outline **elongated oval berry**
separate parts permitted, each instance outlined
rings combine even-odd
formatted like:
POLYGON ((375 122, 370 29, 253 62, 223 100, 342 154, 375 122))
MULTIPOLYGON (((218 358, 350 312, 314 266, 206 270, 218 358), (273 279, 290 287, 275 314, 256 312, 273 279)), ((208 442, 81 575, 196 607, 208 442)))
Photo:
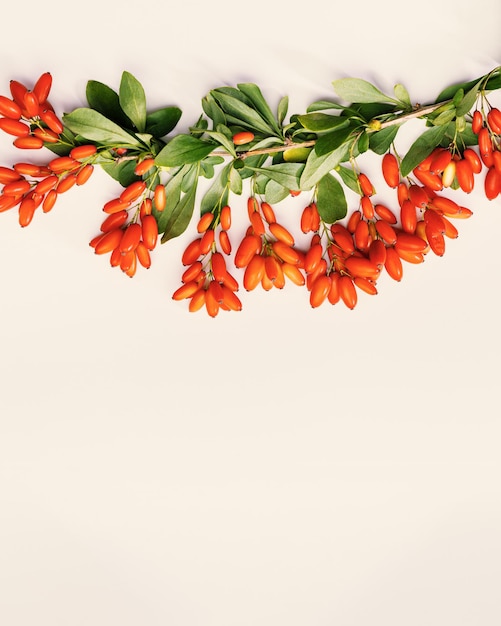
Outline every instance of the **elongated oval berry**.
POLYGON ((374 193, 374 188, 369 178, 363 173, 358 174, 358 181, 363 195, 368 196, 372 196, 374 193))
POLYGON ((287 229, 281 224, 276 222, 272 222, 274 223, 269 224, 269 229, 272 234, 276 237, 276 239, 290 246, 295 246, 295 241, 293 236, 288 229, 287 229))
POLYGON ((384 220, 390 224, 397 224, 397 218, 393 212, 389 208, 382 204, 376 204, 374 208, 375 212, 380 218, 384 220))
POLYGON ((471 148, 466 148, 463 153, 463 158, 469 161, 473 170, 474 174, 479 174, 482 169, 482 163, 479 157, 475 151, 471 148))
POLYGON ((478 132, 478 143, 480 155, 483 161, 487 157, 491 154, 493 149, 491 137, 489 131, 485 126, 478 132))
POLYGON ((69 174, 64 177, 60 179, 55 189, 57 193, 63 193, 67 191, 76 184, 77 179, 75 174, 69 174))
POLYGON ((215 233, 214 229, 207 229, 203 234, 200 243, 200 250, 201 254, 207 254, 212 247, 215 239, 215 233))
POLYGON ((203 268, 203 265, 201 261, 196 261, 190 265, 182 274, 181 281, 184 283, 190 282, 196 279, 199 275, 203 268))
POLYGON ((165 209, 166 205, 166 190, 165 185, 160 183, 155 187, 154 194, 154 204, 157 211, 161 212, 165 209))
POLYGON ((307 273, 312 273, 316 269, 320 262, 322 258, 323 254, 323 247, 320 243, 316 243, 310 247, 306 254, 305 259, 304 268, 307 273))
POLYGON ((22 195, 30 191, 31 187, 30 182, 23 178, 22 179, 15 181, 10 182, 5 185, 3 191, 3 195, 14 196, 22 195))
POLYGON ((356 247, 360 250, 364 251, 368 248, 370 241, 369 228, 367 222, 362 220, 358 223, 354 233, 354 239, 356 247))
POLYGON ((275 213, 272 207, 268 202, 264 201, 262 202, 261 203, 261 211, 266 221, 270 224, 276 222, 276 218, 275 213))
POLYGON ((340 298, 349 309, 354 309, 357 303, 358 298, 356 290, 353 281, 350 277, 346 275, 341 275, 338 281, 338 286, 340 298))
POLYGON ((199 310, 204 307, 205 303, 206 294, 206 290, 202 287, 193 294, 190 300, 189 306, 188 308, 189 312, 195 312, 199 310))
POLYGON ((386 258, 386 251, 387 249, 384 243, 381 239, 374 239, 370 244, 368 253, 370 261, 379 269, 383 268, 386 258))
POLYGON ((472 132, 478 135, 479 132, 483 126, 483 117, 480 111, 476 110, 473 115, 472 122, 472 132))
POLYGON ((399 165, 397 159, 394 154, 390 153, 386 153, 382 160, 382 171, 384 179, 387 185, 392 188, 396 188, 400 181, 400 174, 399 165))
POLYGON ((330 276, 323 274, 316 278, 312 285, 309 298, 310 304, 314 309, 319 306, 326 300, 328 295, 331 288, 331 284, 332 280, 330 276))
POLYGON ((178 301, 192 297, 199 289, 198 283, 194 280, 183 284, 173 293, 172 298, 173 299, 178 301))
POLYGON ((501 175, 495 167, 491 166, 488 170, 485 177, 484 183, 484 187, 485 195, 488 200, 492 200, 496 198, 501 191, 501 175))
POLYGON ((69 156, 62 156, 52 159, 48 164, 48 168, 53 172, 57 174, 75 169, 76 167, 80 167, 80 163, 74 159, 69 156))
POLYGON ((401 280, 403 275, 403 268, 401 260, 398 254, 393 247, 388 247, 386 253, 386 258, 384 266, 389 276, 397 282, 401 280))
POLYGON ((122 202, 132 202, 138 199, 142 195, 146 188, 146 183, 141 180, 140 181, 136 181, 128 185, 120 195, 119 197, 122 202))
POLYGON ((33 88, 33 91, 37 98, 40 104, 44 104, 48 97, 51 89, 52 83, 52 76, 50 72, 45 72, 40 75, 33 88))
POLYGON ((433 230, 432 232, 427 223, 426 228, 428 242, 433 252, 438 256, 442 256, 445 252, 445 240, 443 234, 433 230))
POLYGON ((360 210, 356 210, 351 213, 351 214, 346 225, 347 230, 353 235, 356 231, 357 227, 360 222, 362 218, 362 214, 360 210))
POLYGON ((205 233, 208 229, 212 223, 214 219, 214 215, 212 212, 208 212, 203 215, 200 218, 197 224, 197 232, 200 233, 205 233))
POLYGON ((415 207, 419 208, 423 208, 429 203, 429 199, 425 191, 421 186, 413 184, 409 186, 408 192, 410 201, 414 204, 415 207))
POLYGON ((100 229, 103 233, 122 227, 128 219, 128 212, 125 210, 110 215, 105 219, 101 225, 100 229))
POLYGON ((97 153, 97 146, 90 144, 84 144, 86 145, 81 145, 74 148, 70 151, 69 155, 71 159, 78 160, 83 160, 88 158, 92 156, 97 153))
POLYGON ((227 274, 226 262, 222 254, 218 252, 214 252, 211 257, 211 268, 214 279, 218 282, 224 282, 225 275, 227 274))
POLYGON ((145 246, 144 242, 140 241, 139 242, 135 250, 136 252, 137 259, 142 266, 147 270, 151 265, 151 258, 149 249, 145 246))
POLYGON ((62 134, 64 129, 63 125, 61 121, 53 111, 49 109, 39 110, 39 116, 43 123, 47 125, 49 129, 58 135, 62 134))
POLYGON ((196 238, 188 244, 183 253, 181 261, 184 266, 190 265, 196 261, 200 255, 200 246, 201 238, 196 238))
POLYGON ((254 255, 259 253, 261 249, 261 239, 255 235, 251 234, 244 237, 239 245, 235 254, 234 263, 237 268, 241 268, 246 267, 254 255))
POLYGON ((352 277, 358 276, 375 280, 377 279, 380 273, 380 269, 378 267, 370 258, 352 256, 345 260, 345 268, 352 277))
POLYGON ((430 172, 438 174, 442 173, 447 165, 449 164, 452 159, 452 154, 448 149, 442 148, 435 153, 433 158, 430 164, 430 172))
POLYGON ((42 207, 44 213, 50 212, 54 206, 57 200, 58 195, 55 189, 50 189, 52 190, 49 190, 45 197, 43 201, 42 207))
POLYGON ((238 311, 242 310, 242 304, 238 296, 234 292, 233 290, 229 289, 226 285, 222 285, 221 287, 223 295, 223 303, 228 306, 229 309, 233 311, 238 311))
POLYGON ((474 186, 474 175, 472 167, 470 161, 466 159, 461 159, 456 162, 456 176, 458 183, 464 193, 469 193, 473 190, 474 186))
POLYGON ((10 99, 4 96, 0 96, 0 115, 11 119, 18 120, 21 118, 22 112, 20 107, 17 103, 10 99))
POLYGON ((389 245, 393 245, 396 241, 397 236, 395 231, 391 225, 387 222, 383 220, 376 220, 375 225, 376 230, 379 236, 383 239, 385 243, 389 245))
POLYGON ((24 95, 23 102, 23 107, 25 114, 27 118, 34 118, 38 116, 39 108, 39 104, 38 99, 35 94, 31 91, 27 91, 24 95))
POLYGON ((254 290, 261 281, 265 273, 265 258, 259 254, 255 254, 248 264, 245 270, 243 280, 243 287, 248 291, 254 290))
POLYGON ((0 118, 0 129, 9 134, 18 137, 26 137, 30 134, 30 130, 28 126, 23 122, 16 119, 8 118, 0 118))
POLYGON ((253 232, 256 236, 261 236, 265 234, 265 226, 262 218, 259 212, 256 211, 250 214, 250 220, 253 232))
POLYGON ((492 132, 498 135, 501 135, 501 112, 497 107, 493 107, 487 115, 487 122, 492 132))
POLYGON ((225 205, 221 210, 220 217, 220 223, 221 227, 224 231, 228 231, 231 227, 231 208, 229 205, 225 205))
POLYGON ((285 262, 282 265, 282 270, 286 277, 290 279, 293 283, 299 286, 303 286, 305 284, 305 280, 304 276, 300 270, 296 265, 285 262))
POLYGON ((229 236, 226 230, 221 230, 219 233, 219 243, 222 251, 227 255, 231 254, 232 248, 229 236))
POLYGON ((444 187, 444 183, 441 177, 437 174, 433 173, 430 171, 423 171, 416 167, 413 171, 414 176, 421 184, 426 186, 435 191, 439 191, 444 187))
POLYGON ((368 196, 366 195, 361 197, 360 204, 363 215, 365 219, 369 220, 373 219, 374 215, 374 206, 372 202, 368 196))
POLYGON ((20 82, 15 80, 11 80, 9 86, 12 96, 15 102, 22 108, 23 106, 24 94, 28 91, 26 87, 20 82))
POLYGON ((94 170, 94 166, 89 163, 79 170, 79 171, 76 175, 76 183, 79 187, 84 184, 88 181, 92 174, 94 170))
POLYGON ((103 234, 94 248, 95 254, 104 254, 112 251, 119 246, 124 232, 120 227, 116 229, 111 231, 103 234))
POLYGON ((366 293, 370 295, 377 295, 378 292, 375 283, 369 279, 362 277, 358 276, 353 279, 355 286, 366 293))
POLYGON ((0 165, 0 184, 4 184, 15 181, 19 180, 23 177, 19 172, 14 169, 11 169, 0 165))
POLYGON ((445 168, 442 174, 441 180, 443 187, 449 188, 453 184, 456 174, 456 166, 457 162, 453 159, 445 168))
POLYGON ((158 236, 158 224, 156 218, 152 215, 147 215, 142 218, 141 223, 141 237, 144 243, 148 250, 153 250, 157 244, 158 236))
POLYGON ((29 225, 34 215, 36 208, 36 203, 32 198, 26 197, 22 201, 19 207, 19 223, 21 227, 25 227, 29 225))
POLYGON ((252 132, 248 131, 243 131, 237 133, 233 135, 233 143, 236 145, 243 145, 249 143, 254 139, 254 135, 252 132))
POLYGON ((397 243, 394 247, 395 250, 401 259, 402 260, 414 264, 418 264, 424 262, 424 253, 412 252, 400 248, 397 243))
POLYGON ((145 158, 137 164, 134 170, 134 172, 137 176, 141 176, 143 175, 151 169, 155 164, 155 160, 152 158, 145 158))
POLYGON ((59 136, 48 128, 35 128, 32 132, 34 138, 38 138, 43 143, 58 143, 59 141, 59 136))
POLYGON ((281 259, 285 262, 298 265, 300 262, 300 256, 299 252, 287 244, 282 241, 278 240, 272 243, 272 248, 275 253, 281 259))
POLYGON ((417 235, 403 232, 397 234, 397 243, 401 249, 404 249, 413 252, 423 252, 427 246, 427 242, 417 235))

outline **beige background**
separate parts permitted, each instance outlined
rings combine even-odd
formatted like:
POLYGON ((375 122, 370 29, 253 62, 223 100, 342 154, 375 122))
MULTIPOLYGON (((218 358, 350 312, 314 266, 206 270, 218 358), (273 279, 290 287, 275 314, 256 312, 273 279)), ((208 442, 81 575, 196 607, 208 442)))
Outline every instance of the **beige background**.
MULTIPOLYGON (((363 297, 353 312, 340 305, 311 310, 306 291, 290 286, 282 292, 241 294, 245 310, 210 319, 170 300, 182 271, 180 256, 190 234, 155 252, 153 267, 129 280, 87 247, 102 221, 101 206, 118 192, 116 184, 99 171, 84 188, 68 192, 49 215, 37 215, 28 229, 20 229, 15 212, 0 214, 0 622, 6 626, 333 626, 497 626, 501 619, 501 527, 499 371, 499 306, 501 202, 486 202, 481 187, 461 200, 474 211, 473 219, 459 223, 460 239, 448 242, 444 258, 429 257, 422 266, 407 266, 401 284, 382 277, 377 298, 363 297)), ((475 78, 501 63, 499 36, 501 5, 494 0, 421 1, 403 9, 401 2, 328 3, 324 2, 178 3, 87 2, 77 6, 55 0, 48 6, 28 0, 21 7, 2 9, 0 92, 7 95, 10 78, 30 83, 46 70, 54 74, 52 101, 59 112, 84 104, 86 80, 94 78, 117 88, 124 68, 144 82, 150 108, 175 103, 185 111, 179 128, 186 129, 200 114, 200 99, 213 87, 245 81, 257 82, 272 103, 289 93, 292 114, 317 98, 334 96, 331 79, 360 75, 386 90, 403 81, 415 102, 431 102, 442 88, 455 81, 475 78)), ((277 208, 285 223, 294 224, 303 202, 300 198, 277 208)), ((1 137, 2 166, 19 159, 5 134, 1 137)), ((245 229, 243 215, 235 218, 234 239, 245 229)), ((363 161, 377 181, 377 160, 363 161)), ((420 123, 401 134, 404 146, 420 123)), ((244 208, 245 198, 236 198, 234 208, 244 208)))

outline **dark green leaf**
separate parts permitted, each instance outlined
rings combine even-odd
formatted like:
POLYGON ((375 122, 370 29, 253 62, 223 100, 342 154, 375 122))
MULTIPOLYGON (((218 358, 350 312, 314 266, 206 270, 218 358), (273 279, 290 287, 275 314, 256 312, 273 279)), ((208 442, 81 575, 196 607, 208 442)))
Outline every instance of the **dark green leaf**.
POLYGON ((369 138, 369 148, 377 154, 381 155, 387 152, 395 138, 400 126, 399 124, 394 124, 371 134, 369 138))
POLYGON ((345 78, 333 81, 333 87, 337 94, 343 99, 351 103, 364 103, 385 102, 396 103, 395 99, 382 93, 379 89, 367 81, 359 78, 345 78))
POLYGON ((242 179, 240 175, 238 170, 231 168, 229 178, 230 190, 234 193, 238 195, 242 194, 242 179))
POLYGON ((146 101, 144 89, 141 84, 130 72, 123 71, 119 91, 119 100, 120 106, 125 113, 133 123, 140 133, 144 132, 146 125, 146 101))
POLYGON ((196 185, 189 190, 189 192, 183 195, 171 213, 167 222, 165 230, 160 241, 163 243, 180 235, 185 231, 189 224, 193 215, 196 193, 196 185))
POLYGON ((327 114, 319 112, 315 112, 304 115, 299 115, 298 118, 301 124, 305 129, 316 133, 330 131, 343 128, 349 126, 350 120, 347 118, 327 114))
POLYGON ((137 163, 133 161, 111 162, 106 162, 101 164, 102 169, 111 177, 119 182, 124 187, 126 187, 133 182, 140 178, 134 174, 134 170, 137 163))
POLYGON ((187 165, 182 168, 173 176, 169 179, 165 185, 166 189, 166 205, 163 211, 159 212, 154 209, 154 214, 157 220, 159 232, 160 234, 164 232, 166 228, 168 220, 178 204, 181 197, 181 187, 184 176, 192 169, 196 169, 196 166, 192 165, 187 165))
POLYGON ((139 145, 138 140, 122 128, 95 110, 83 107, 73 110, 71 113, 63 115, 63 123, 73 132, 80 135, 88 140, 115 146, 135 146, 139 145))
MULTIPOLYGON (((222 146, 228 153, 234 157, 236 157, 235 145, 223 132, 208 130, 204 131, 212 138, 222 146)), ((223 125, 219 125, 218 128, 219 128, 223 125)))
POLYGON ((401 175, 405 177, 424 159, 432 152, 434 148, 438 146, 446 133, 447 126, 435 126, 423 132, 413 143, 406 154, 401 163, 401 175))
POLYGON ((320 216, 325 223, 331 224, 345 217, 347 213, 347 203, 342 185, 330 174, 325 174, 319 181, 317 185, 317 199, 316 203, 320 216))
POLYGON ((214 148, 214 144, 206 142, 186 134, 181 134, 175 136, 160 152, 155 159, 156 164, 163 167, 176 166, 197 162, 210 154, 214 148))
POLYGON ((319 137, 315 144, 314 151, 318 156, 323 156, 333 151, 346 142, 353 130, 352 126, 348 126, 328 133, 319 137))
POLYGON ((181 116, 182 112, 178 107, 171 106, 162 108, 147 114, 146 121, 146 131, 156 137, 161 138, 165 136, 175 128, 181 116))
POLYGON ((202 107, 205 113, 213 122, 214 127, 220 124, 226 124, 226 118, 224 112, 210 93, 204 98, 202 100, 202 107))
POLYGON ((361 154, 367 151, 369 147, 369 137, 368 133, 364 131, 360 135, 357 142, 357 149, 359 154, 361 154))
POLYGON ((86 91, 86 97, 90 108, 95 110, 124 128, 132 128, 133 125, 131 121, 126 115, 120 106, 118 94, 112 89, 106 85, 98 81, 89 80, 87 84, 86 91))

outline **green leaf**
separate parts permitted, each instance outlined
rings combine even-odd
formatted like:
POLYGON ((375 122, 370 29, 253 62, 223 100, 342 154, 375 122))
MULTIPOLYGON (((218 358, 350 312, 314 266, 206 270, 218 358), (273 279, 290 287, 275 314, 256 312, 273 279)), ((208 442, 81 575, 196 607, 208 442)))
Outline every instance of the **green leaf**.
POLYGON ((314 150, 310 153, 300 179, 300 186, 301 190, 308 190, 315 186, 323 176, 335 168, 344 160, 346 160, 347 148, 344 144, 331 152, 323 155, 318 155, 314 150))
POLYGON ((331 224, 345 217, 347 213, 347 203, 342 185, 330 174, 325 174, 319 181, 317 185, 317 199, 316 203, 321 218, 326 224, 331 224))
POLYGON ((118 94, 112 89, 99 81, 89 80, 86 87, 86 97, 90 108, 94 109, 109 119, 113 121, 122 127, 128 128, 132 128, 133 125, 131 121, 126 115, 120 106, 118 94))
POLYGON ((237 195, 241 195, 243 186, 242 185, 242 179, 237 169, 231 168, 230 172, 229 179, 230 190, 237 195))
POLYGON ((101 168, 108 174, 118 181, 123 187, 126 187, 133 182, 140 179, 134 172, 135 167, 138 163, 135 161, 124 161, 119 163, 113 163, 109 164, 103 163, 101 168))
POLYGON ((394 93, 397 100, 408 107, 412 109, 412 105, 408 91, 403 84, 398 83, 394 87, 394 93))
POLYGON ((273 180, 268 180, 265 186, 264 194, 265 196, 265 200, 270 204, 276 204, 278 203, 290 195, 290 190, 273 180))
POLYGON ((144 132, 146 127, 146 101, 144 89, 141 84, 133 75, 126 71, 123 71, 119 91, 119 102, 122 109, 133 123, 139 132, 144 132))
POLYGON ((415 140, 402 160, 400 169, 403 177, 407 176, 415 167, 433 151, 433 149, 439 145, 447 130, 447 125, 433 127, 425 131, 415 140))
POLYGON ((168 199, 170 194, 174 195, 177 200, 175 204, 171 201, 160 214, 159 232, 164 232, 161 241, 163 243, 180 235, 185 231, 191 220, 193 214, 195 203, 198 176, 195 176, 195 184, 190 187, 187 193, 182 195, 180 189, 184 176, 190 174, 192 169, 198 172, 199 167, 197 163, 196 165, 185 166, 171 181, 176 181, 171 185, 166 187, 168 199))
POLYGON ((333 81, 333 87, 337 94, 343 99, 351 103, 368 103, 383 102, 396 103, 395 99, 384 94, 377 88, 366 80, 355 78, 345 78, 333 81))
POLYGON ((246 96, 252 105, 265 121, 274 129, 277 134, 281 132, 280 128, 271 109, 263 96, 259 87, 252 83, 241 83, 236 86, 246 96))
POLYGON ((341 110, 346 108, 338 103, 328 100, 319 100, 314 102, 307 107, 307 113, 310 113, 318 111, 333 109, 341 110))
POLYGON ((302 172, 305 167, 303 163, 280 163, 275 165, 271 165, 267 167, 260 167, 252 168, 254 171, 264 175, 268 178, 276 182, 290 190, 299 190, 299 180, 302 172))
POLYGON ((229 192, 229 179, 232 168, 232 164, 231 162, 221 169, 212 184, 203 197, 200 206, 200 214, 202 215, 207 212, 210 212, 227 204, 229 192))
MULTIPOLYGON (((210 130, 206 130, 205 133, 207 134, 224 147, 227 152, 234 157, 236 157, 235 144, 223 133, 218 131, 210 130)), ((217 126, 220 128, 222 125, 217 126)))
POLYGON ((350 168, 343 166, 338 166, 335 170, 339 175, 343 182, 343 184, 353 191, 358 194, 360 193, 360 184, 358 180, 357 174, 350 168))
POLYGON ((456 109, 451 109, 442 112, 436 117, 430 120, 434 126, 439 126, 446 125, 453 120, 456 116, 456 109))
POLYGON ((97 111, 89 108, 82 107, 74 110, 71 113, 63 115, 63 124, 68 127, 71 131, 89 140, 113 146, 135 146, 139 145, 138 140, 122 128, 97 111))
POLYGON ((318 112, 317 112, 297 116, 301 124, 305 129, 316 133, 329 131, 346 127, 350 125, 350 119, 318 112))
POLYGON ((166 191, 166 205, 163 211, 159 212, 153 206, 153 212, 157 220, 159 232, 161 235, 165 230, 170 216, 179 202, 181 197, 181 186, 185 175, 192 169, 196 169, 196 167, 192 165, 186 165, 170 178, 165 185, 166 191))
POLYGON ((315 144, 314 151, 317 155, 321 156, 329 153, 341 146, 346 142, 353 130, 352 126, 348 126, 330 132, 318 138, 315 144))
POLYGON ((289 99, 287 95, 283 96, 279 102, 277 110, 277 118, 279 125, 282 125, 284 121, 287 114, 289 103, 289 99))
POLYGON ((230 117, 228 121, 233 120, 237 123, 250 129, 265 134, 276 134, 275 128, 266 123, 257 111, 238 98, 232 96, 225 92, 224 88, 219 88, 211 92, 225 114, 230 117))
POLYGON ((182 113, 180 108, 173 106, 162 108, 147 114, 146 119, 146 131, 155 137, 160 138, 164 137, 176 127, 182 113))
POLYGON ((394 124, 371 134, 369 138, 369 148, 377 154, 381 155, 387 152, 395 138, 396 135, 400 127, 400 124, 394 124))
POLYGON ((202 100, 202 106, 203 110, 208 117, 213 120, 214 127, 216 127, 220 124, 226 124, 226 119, 225 115, 223 111, 210 93, 204 98, 202 100))
POLYGON ((459 103, 456 107, 456 113, 458 117, 463 116, 469 112, 472 108, 476 101, 481 81, 478 81, 463 97, 459 103))
POLYGON ((191 163, 195 163, 201 160, 210 154, 214 148, 214 144, 206 142, 190 135, 185 134, 181 134, 175 136, 159 153, 155 159, 155 163, 159 166, 165 167, 172 166, 178 166, 191 163))

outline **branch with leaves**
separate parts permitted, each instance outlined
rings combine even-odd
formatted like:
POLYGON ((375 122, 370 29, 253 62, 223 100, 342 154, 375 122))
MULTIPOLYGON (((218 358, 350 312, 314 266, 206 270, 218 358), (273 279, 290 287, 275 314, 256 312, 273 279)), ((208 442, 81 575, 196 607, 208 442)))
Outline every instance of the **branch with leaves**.
POLYGON ((30 88, 12 79, 9 96, 0 96, 0 129, 14 137, 13 144, 23 152, 46 147, 53 153, 45 166, 22 161, 0 168, 0 212, 17 209, 21 226, 28 226, 40 206, 43 212, 51 211, 60 195, 88 181, 97 165, 121 185, 121 191, 103 205, 104 218, 98 234, 90 243, 97 255, 109 255, 110 263, 132 277, 140 266, 148 268, 158 240, 164 243, 186 232, 198 204, 200 214, 195 235, 187 245, 181 261, 186 268, 173 298, 187 301, 190 312, 204 308, 213 318, 222 310, 241 310, 239 272, 245 290, 283 288, 287 281, 308 288, 311 307, 340 301, 354 309, 360 291, 374 295, 378 292, 376 284, 383 271, 395 280, 402 280, 404 262, 421 263, 428 252, 443 256, 446 238, 458 237, 452 219, 469 217, 472 212, 443 192, 450 189, 470 194, 479 175, 489 201, 501 194, 501 111, 489 102, 489 93, 501 88, 501 67, 477 79, 445 88, 430 105, 413 105, 406 87, 397 83, 391 96, 359 77, 332 81, 338 100, 315 100, 303 114, 288 115, 288 96, 283 96, 274 112, 257 85, 250 83, 214 88, 202 100, 202 114, 186 133, 173 133, 182 113, 175 105, 149 111, 143 85, 129 72, 123 72, 118 91, 98 81, 88 81, 86 92, 88 105, 58 116, 49 100, 52 77, 47 71, 30 88), (359 157, 368 150, 380 156, 384 182, 395 191, 395 208, 380 203, 370 178, 360 169, 359 157), (297 223, 303 243, 279 221, 277 206, 288 197, 302 194, 307 197, 297 223), (238 242, 231 242, 231 195, 243 195, 245 186, 249 226, 238 242), (395 141, 400 128, 410 119, 422 119, 425 126, 405 154, 399 154, 395 141), (196 191, 200 177, 212 181, 200 199, 196 191), (357 204, 349 210, 346 190, 356 193, 357 204))

